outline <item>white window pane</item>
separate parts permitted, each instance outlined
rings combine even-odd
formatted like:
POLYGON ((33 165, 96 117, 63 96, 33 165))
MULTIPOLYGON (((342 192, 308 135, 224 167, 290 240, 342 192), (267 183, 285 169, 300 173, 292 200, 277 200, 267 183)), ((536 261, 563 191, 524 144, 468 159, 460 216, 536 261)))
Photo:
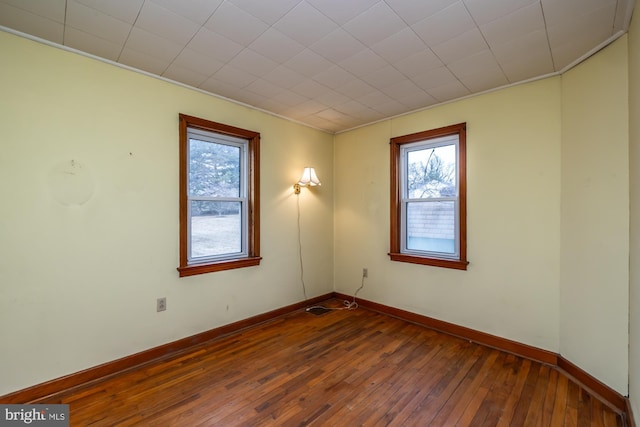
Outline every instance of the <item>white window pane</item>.
POLYGON ((456 236, 455 227, 455 203, 452 201, 443 201, 441 202, 414 202, 408 203, 406 212, 407 218, 406 234, 407 236, 406 242, 408 250, 434 252, 450 254, 455 254, 455 240, 456 236))
POLYGON ((209 142, 191 138, 189 142, 189 196, 194 197, 240 197, 241 150, 238 146, 209 142))
POLYGON ((238 253, 242 251, 241 203, 235 202, 191 201, 191 258, 211 257, 229 254, 238 253))
POLYGON ((453 197, 457 196, 456 185, 456 146, 453 144, 418 150, 412 150, 407 153, 407 180, 408 198, 414 199, 419 198, 448 197, 453 197))

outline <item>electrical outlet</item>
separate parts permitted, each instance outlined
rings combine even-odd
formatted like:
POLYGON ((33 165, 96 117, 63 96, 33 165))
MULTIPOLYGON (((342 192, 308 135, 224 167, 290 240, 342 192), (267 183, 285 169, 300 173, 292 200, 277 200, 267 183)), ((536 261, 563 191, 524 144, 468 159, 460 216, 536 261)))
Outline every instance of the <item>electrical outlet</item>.
POLYGON ((367 278, 368 276, 368 268, 363 268, 362 273, 363 278, 367 278))
POLYGON ((164 297, 160 298, 157 298, 157 312, 165 311, 167 308, 166 302, 166 298, 164 297))

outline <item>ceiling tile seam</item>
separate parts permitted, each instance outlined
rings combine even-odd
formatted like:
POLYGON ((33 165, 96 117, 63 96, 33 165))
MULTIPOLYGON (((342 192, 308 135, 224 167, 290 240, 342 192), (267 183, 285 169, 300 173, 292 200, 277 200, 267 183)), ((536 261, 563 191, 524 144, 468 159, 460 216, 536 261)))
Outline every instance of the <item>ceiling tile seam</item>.
MULTIPOLYGON (((408 78, 408 81, 415 85, 425 94, 437 101, 437 98, 431 93, 428 90, 421 87, 415 81, 410 78, 408 78)), ((456 76, 456 80, 458 80, 456 76)), ((399 101, 398 101, 398 102, 402 103, 399 101)))
MULTIPOLYGON (((363 82, 368 85, 368 83, 363 80, 358 76, 357 76, 337 63, 333 65, 351 76, 355 79, 359 81, 363 82)), ((322 82, 318 81, 315 77, 321 73, 319 73, 309 77, 313 82, 314 82, 328 89, 329 90, 336 91, 338 90, 333 88, 329 87, 322 82)), ((361 103, 359 100, 351 96, 344 94, 351 101, 361 103)), ((351 115, 342 111, 337 110, 337 106, 332 107, 327 105, 328 108, 333 108, 342 113, 348 115, 352 117, 351 115)), ((344 103, 339 105, 344 105, 344 103)), ((299 94, 303 96, 305 95, 299 94)), ((288 88, 283 88, 286 89, 288 88)), ((294 89, 289 89, 292 90, 294 89)))
POLYGON ((145 4, 146 0, 143 0, 138 11, 134 20, 129 29, 129 31, 123 43, 119 53, 116 59, 117 62, 119 62, 126 45, 137 22, 140 16, 141 11, 145 4))
POLYGON ((623 20, 621 30, 625 31, 628 30, 630 23, 634 7, 634 0, 616 0, 616 5, 614 14, 613 19, 613 23, 612 34, 614 34, 618 31, 616 25, 616 20, 622 15, 623 20))
MULTIPOLYGON (((456 81, 470 93, 474 92, 466 86, 441 58, 440 58, 420 35, 416 33, 415 29, 401 16, 398 13, 386 0, 382 0, 395 14, 400 20, 406 24, 406 28, 410 30, 424 45, 424 50, 431 52, 456 79, 456 81)), ((423 88, 412 78, 398 69, 394 63, 388 61, 384 58, 382 58, 386 63, 405 77, 406 79, 420 88, 422 92, 436 100, 438 99, 427 90, 423 88)), ((366 46, 368 44, 359 39, 354 34, 343 28, 343 30, 362 43, 366 46)), ((507 81, 509 81, 504 72, 501 67, 501 70, 507 81)), ((471 14, 466 7, 463 1, 463 4, 471 16, 471 14)), ((400 30, 391 35, 397 34, 400 30)), ((474 24, 478 27, 474 19, 474 24)), ((361 78, 356 76, 358 79, 362 80, 361 78)), ((374 53, 379 56, 375 51, 374 53)))
POLYGON ((402 22, 404 22, 407 27, 410 27, 410 24, 401 16, 400 15, 396 9, 394 9, 392 5, 386 0, 382 0, 398 17, 402 22))
MULTIPOLYGON (((561 75, 563 73, 555 71, 554 72, 539 76, 534 77, 520 81, 474 93, 473 92, 467 95, 419 108, 392 116, 386 117, 350 128, 338 131, 334 133, 335 135, 348 132, 354 130, 375 124, 409 115, 428 110, 467 99, 473 98, 512 87, 521 85, 561 75)), ((563 72, 567 70, 563 68, 563 72)))
MULTIPOLYGON (((70 8, 68 6, 68 0, 66 0, 65 5, 64 30, 65 36, 67 27, 81 33, 86 34, 95 38, 114 45, 120 44, 113 39, 111 39, 102 37, 102 35, 98 35, 90 32, 75 25, 67 21, 71 21, 68 15, 72 13, 70 8)), ((78 5, 85 7, 91 10, 99 13, 121 23, 126 26, 131 27, 132 24, 126 22, 119 19, 119 18, 99 10, 91 8, 90 7, 78 2, 78 5)), ((62 45, 67 45, 66 40, 63 40, 62 45)))
MULTIPOLYGON (((192 40, 196 37, 200 30, 204 29, 204 24, 201 25, 191 20, 187 17, 183 17, 186 19, 199 25, 198 29, 184 45, 176 55, 162 71, 160 74, 164 75, 168 70, 175 62, 180 55, 187 47, 192 40)), ((131 28, 129 34, 130 35, 132 30, 135 26, 143 7, 147 0, 144 0, 141 7, 131 28)), ((206 23, 215 13, 219 9, 222 4, 222 2, 212 11, 204 22, 206 23)), ((159 7, 171 13, 176 13, 156 3, 155 6, 159 7)), ((119 60, 125 45, 126 45, 126 39, 118 59, 119 60)), ((204 81, 212 77, 215 72, 213 74, 208 76, 204 81)), ((158 37, 163 37, 158 35, 158 37)))
MULTIPOLYGON (((205 28, 203 24, 200 28, 182 48, 165 68, 160 75, 164 75, 170 67, 174 64, 177 59, 187 48, 190 42, 196 37, 200 30, 205 28)), ((245 47, 239 51, 233 56, 231 57, 223 64, 221 68, 227 65, 243 51, 248 48, 245 47)), ((203 73, 206 77, 201 84, 205 82, 209 79, 213 77, 220 69, 220 68, 208 75, 203 73)), ((205 55, 205 54, 198 52, 199 55, 205 55)), ((242 90, 246 85, 239 88, 242 90)))
MULTIPOLYGON (((273 28, 278 23, 286 16, 296 7, 297 7, 304 1, 308 6, 312 8, 325 17, 335 24, 337 25, 337 27, 342 29, 348 33, 351 34, 345 29, 343 24, 341 24, 330 17, 317 8, 311 3, 306 1, 307 0, 303 0, 299 2, 285 14, 273 24, 273 28)), ((344 23, 346 24, 356 18, 357 16, 344 23)), ((358 41, 362 43, 359 39, 358 41)))
POLYGON ((614 34, 616 31, 616 21, 619 17, 620 12, 622 8, 622 5, 625 0, 616 0, 616 5, 614 11, 615 9, 612 19, 612 29, 611 33, 614 34))
MULTIPOLYGON (((443 61, 437 53, 433 51, 432 47, 416 32, 413 26, 408 24, 385 0, 382 0, 395 12, 399 19, 400 19, 407 24, 407 28, 424 44, 426 50, 430 51, 456 79, 456 81, 470 93, 473 93, 473 91, 463 83, 455 73, 449 68, 448 64, 443 61)), ((406 77, 410 81, 415 84, 419 87, 428 95, 437 100, 437 98, 428 91, 424 89, 412 78, 396 68, 394 64, 390 64, 395 69, 406 77)), ((466 10, 466 4, 463 3, 466 10)), ((471 15, 468 10, 467 8, 467 12, 471 15)), ((422 20, 429 18, 427 17, 422 20)), ((475 19, 474 22, 475 25, 475 19)))
POLYGON ((629 28, 631 21, 634 9, 635 4, 635 0, 628 0, 624 3, 626 3, 626 7, 624 13, 625 21, 624 19, 622 30, 626 32, 629 28))
MULTIPOLYGON (((466 85, 460 79, 449 66, 449 65, 444 62, 436 53, 432 51, 437 58, 442 62, 444 68, 446 68, 451 74, 451 75, 455 77, 456 81, 470 93, 474 92, 466 85)), ((436 97, 426 90, 424 92, 431 96, 435 99, 437 99, 436 97)), ((409 78, 410 81, 420 87, 420 85, 415 81, 411 78, 409 78)))
MULTIPOLYGON (((354 34, 346 28, 344 28, 344 26, 339 27, 355 39, 366 47, 372 50, 371 48, 371 44, 366 41, 359 38, 354 34)), ((399 30, 387 37, 390 37, 403 30, 399 30)), ((351 22, 350 20, 347 24, 351 22)))
MULTIPOLYGON (((59 22, 59 21, 43 14, 37 12, 31 9, 23 7, 20 6, 22 5, 3 1, 2 4, 13 9, 16 9, 28 14, 37 16, 56 23, 64 25, 64 22, 59 22)), ((66 3, 67 0, 65 0, 66 3)), ((63 20, 64 21, 64 17, 63 20)))
MULTIPOLYGON (((294 9, 300 5, 304 0, 299 0, 292 6, 281 16, 272 24, 263 20, 260 17, 256 16, 249 11, 232 1, 229 2, 234 6, 244 11, 262 22, 269 27, 266 29, 272 29, 276 30, 275 25, 279 22, 286 16, 294 9)), ((228 0, 224 0, 220 4, 216 9, 216 12, 220 8, 223 2, 228 0)), ((213 12, 207 20, 207 21, 213 16, 213 12)), ((314 7, 310 3, 309 6, 314 7)), ((323 12, 317 11, 321 13, 323 12)))
MULTIPOLYGON (((338 26, 338 28, 344 31, 352 37, 374 53, 379 56, 377 52, 373 51, 367 42, 359 38, 354 34, 346 28, 345 29, 346 25, 358 18, 358 16, 366 11, 363 11, 359 14, 343 24, 341 24, 322 12, 318 9, 311 3, 306 3, 311 7, 330 20, 338 26)), ((399 19, 407 25, 407 27, 410 27, 404 19, 398 14, 396 10, 391 7, 386 1, 387 0, 382 0, 396 16, 399 19)), ((330 59, 323 56, 318 52, 313 50, 310 45, 308 48, 317 54, 328 60, 337 64, 336 62, 330 59)), ((401 29, 388 36, 389 37, 393 36, 402 31, 401 29)), ((384 58, 382 58, 388 65, 394 65, 390 63, 384 58)), ((374 4, 366 10, 368 11, 376 5, 374 4)), ((430 49, 426 44, 425 42, 425 46, 430 49)))
POLYGON ((616 33, 616 20, 618 17, 619 5, 621 0, 616 0, 616 6, 614 9, 614 11, 611 22, 610 33, 612 35, 616 33))
POLYGON ((63 31, 62 38, 62 44, 65 45, 66 43, 66 36, 67 22, 68 4, 68 0, 65 0, 64 7, 63 31))
MULTIPOLYGON (((195 38, 199 31, 202 27, 200 27, 200 29, 194 33, 192 37, 185 43, 184 44, 180 50, 164 69, 161 73, 161 75, 164 75, 170 67, 174 64, 176 60, 184 51, 187 47, 190 42, 195 38)), ((211 76, 207 77, 208 78, 211 76)))
POLYGON ((539 0, 540 7, 542 12, 542 15, 544 26, 546 38, 548 48, 552 63, 552 67, 554 71, 557 71, 556 63, 551 45, 548 28, 547 19, 544 6, 542 3, 542 0, 539 0))
MULTIPOLYGON (((226 61, 223 66, 230 65, 231 62, 247 49, 263 56, 261 52, 251 48, 249 46, 263 35, 270 29, 278 31, 275 27, 275 23, 272 25, 256 16, 252 15, 255 18, 266 25, 266 29, 255 37, 253 41, 245 46, 234 55, 227 60, 226 61)), ((224 2, 222 2, 210 15, 205 22, 189 41, 185 45, 181 51, 167 67, 167 69, 173 64, 179 55, 196 36, 200 30, 204 29, 212 32, 226 38, 226 35, 218 33, 214 30, 210 30, 206 27, 206 23, 214 16, 217 10, 221 7, 224 2)), ((287 11, 283 16, 276 21, 276 23, 282 19, 296 7, 294 6, 287 11)), ((262 78, 262 76, 246 70, 242 70, 257 78, 262 78)), ((210 74, 205 81, 213 77, 220 70, 218 69, 210 74)), ((245 84, 247 85, 237 87, 240 89, 244 89, 252 83, 245 84)), ((234 4, 232 5, 247 13, 249 13, 239 6, 234 4)), ((278 63, 278 65, 284 65, 279 63, 278 63)), ((163 72, 166 72, 166 68, 163 72)))
MULTIPOLYGON (((111 44, 117 45, 120 43, 117 43, 112 40, 107 39, 98 35, 90 33, 73 25, 69 24, 65 24, 65 28, 64 29, 66 35, 66 30, 68 25, 68 28, 83 34, 93 37, 97 39, 111 44)), ((66 42, 64 40, 62 44, 62 45, 67 46, 68 46, 66 42)), ((118 18, 113 18, 116 19, 118 18)), ((120 21, 123 22, 125 21, 120 21)))
MULTIPOLYGON (((351 76, 355 79, 362 80, 357 76, 337 63, 334 63, 334 66, 338 68, 351 76)), ((320 75, 322 73, 318 73, 310 77, 310 79, 317 83, 323 85, 321 86, 328 87, 323 82, 316 80, 316 76, 320 75)), ((344 95, 346 96, 350 99, 356 100, 350 96, 344 95)), ((329 88, 330 89, 335 91, 337 89, 329 88)))
POLYGON ((513 83, 509 78, 503 68, 502 65, 496 56, 491 46, 481 28, 476 21, 475 17, 473 15, 470 10, 469 10, 465 0, 463 0, 462 3, 465 9, 466 10, 478 31, 481 35, 485 43, 489 49, 494 60, 495 61, 507 82, 513 83))
MULTIPOLYGON (((332 63, 336 67, 345 72, 354 78, 369 84, 367 81, 361 78, 370 74, 364 74, 363 76, 359 76, 353 73, 349 70, 343 67, 341 64, 342 61, 336 62, 322 55, 322 53, 318 52, 311 47, 308 47, 309 50, 326 60, 332 63)), ((395 67, 394 64, 388 61, 382 57, 376 52, 369 48, 365 48, 364 50, 370 50, 373 54, 377 56, 388 65, 392 67, 408 79, 410 78, 395 67)), ((315 77, 321 73, 318 73, 309 77, 311 79, 315 82, 323 86, 327 87, 325 84, 315 79, 315 77)), ((343 28, 342 29, 357 40, 362 43, 362 42, 349 32, 343 28)), ((355 100, 355 98, 349 97, 351 99, 355 100)), ((430 47, 424 46, 428 49, 430 47)), ((334 90, 336 89, 328 88, 334 90)))

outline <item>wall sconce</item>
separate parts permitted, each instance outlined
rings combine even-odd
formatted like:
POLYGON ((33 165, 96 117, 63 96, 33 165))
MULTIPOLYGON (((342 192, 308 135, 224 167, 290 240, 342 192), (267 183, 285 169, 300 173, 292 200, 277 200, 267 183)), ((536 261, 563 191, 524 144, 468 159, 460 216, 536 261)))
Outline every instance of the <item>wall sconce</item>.
POLYGON ((301 187, 307 187, 320 186, 321 183, 317 176, 314 167, 305 167, 302 175, 299 181, 293 186, 295 194, 299 194, 301 187))

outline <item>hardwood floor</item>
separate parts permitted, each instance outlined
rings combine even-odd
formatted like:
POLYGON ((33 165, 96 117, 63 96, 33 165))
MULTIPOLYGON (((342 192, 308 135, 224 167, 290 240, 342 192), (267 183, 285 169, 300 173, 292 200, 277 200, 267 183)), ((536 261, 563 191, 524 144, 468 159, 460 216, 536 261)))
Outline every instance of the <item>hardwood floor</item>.
POLYGON ((71 426, 143 425, 148 426, 358 426, 623 426, 622 417, 554 368, 472 343, 364 309, 332 311, 318 316, 302 311, 295 312, 253 328, 198 346, 187 352, 45 399, 40 403, 69 403, 71 426))

